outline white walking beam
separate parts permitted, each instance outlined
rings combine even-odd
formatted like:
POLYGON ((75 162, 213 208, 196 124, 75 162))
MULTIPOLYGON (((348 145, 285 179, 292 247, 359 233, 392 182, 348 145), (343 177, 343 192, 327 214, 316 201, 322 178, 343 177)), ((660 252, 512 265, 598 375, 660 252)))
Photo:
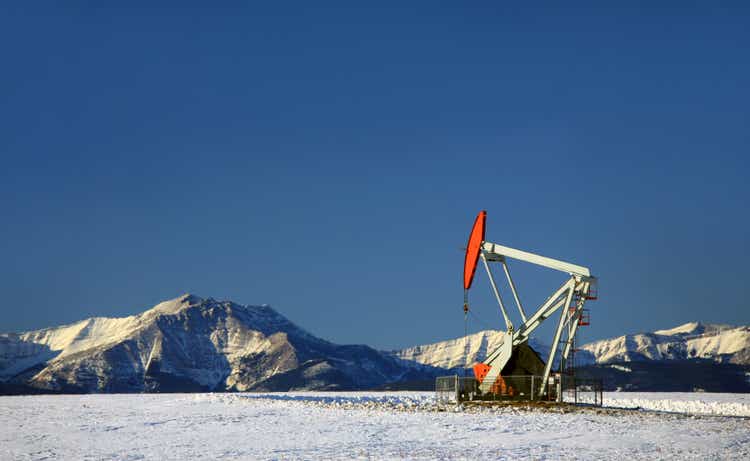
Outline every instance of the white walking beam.
POLYGON ((585 267, 550 258, 497 244, 492 242, 484 241, 482 245, 483 250, 488 253, 499 255, 523 261, 568 273, 574 275, 587 277, 591 276, 589 269, 585 267))

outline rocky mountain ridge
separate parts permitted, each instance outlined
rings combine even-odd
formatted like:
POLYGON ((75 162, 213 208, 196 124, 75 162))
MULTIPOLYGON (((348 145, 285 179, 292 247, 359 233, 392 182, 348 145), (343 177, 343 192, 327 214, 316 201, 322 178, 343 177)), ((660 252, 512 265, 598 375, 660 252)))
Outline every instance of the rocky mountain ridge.
MULTIPOLYGON (((379 351, 364 345, 338 345, 313 336, 268 306, 243 305, 188 294, 159 304, 140 314, 122 318, 91 318, 67 325, 20 333, 0 334, 0 393, 63 392, 151 392, 328 390, 399 389, 431 389, 436 376, 459 372, 484 359, 488 353, 499 347, 500 331, 487 330, 459 338, 392 351, 379 351)), ((602 376, 613 388, 638 389, 683 389, 686 383, 702 376, 695 387, 741 391, 750 384, 750 327, 708 324, 692 322, 671 329, 621 336, 580 345, 575 357, 577 365, 594 376, 602 376)), ((550 349, 532 338, 530 344, 544 360, 550 349)))
MULTIPOLYGON (((727 363, 743 365, 750 365, 750 326, 736 326, 691 322, 668 330, 659 330, 649 333, 632 334, 596 341, 579 346, 576 355, 576 364, 587 365, 637 361, 689 360, 694 359, 710 360, 719 363, 727 363)), ((435 343, 407 348, 391 352, 395 357, 428 365, 450 369, 468 367, 484 358, 488 352, 499 346, 501 332, 497 330, 485 330, 467 336, 435 343)), ((531 338, 530 345, 545 359, 549 352, 549 347, 531 338)))
POLYGON ((658 330, 651 333, 642 333, 625 335, 614 338, 596 341, 582 345, 576 359, 583 365, 639 361, 666 361, 699 359, 712 361, 718 363, 727 363, 743 365, 750 365, 750 326, 735 326, 719 324, 706 324, 698 322, 690 322, 668 330, 658 330))
MULTIPOLYGON (((406 361, 419 363, 448 370, 458 370, 471 367, 476 363, 485 359, 488 353, 498 348, 502 340, 502 332, 498 330, 484 330, 467 336, 425 345, 419 345, 390 352, 393 356, 406 361)), ((549 347, 541 344, 532 337, 529 341, 532 348, 545 360, 549 352, 549 347)))
POLYGON ((68 325, 22 333, 0 335, 0 381, 7 387, 53 392, 123 392, 289 390, 366 389, 392 382, 434 376, 438 371, 422 365, 407 363, 364 345, 337 345, 316 337, 298 327, 268 306, 247 306, 188 294, 159 304, 140 314, 123 318, 92 318, 68 325))

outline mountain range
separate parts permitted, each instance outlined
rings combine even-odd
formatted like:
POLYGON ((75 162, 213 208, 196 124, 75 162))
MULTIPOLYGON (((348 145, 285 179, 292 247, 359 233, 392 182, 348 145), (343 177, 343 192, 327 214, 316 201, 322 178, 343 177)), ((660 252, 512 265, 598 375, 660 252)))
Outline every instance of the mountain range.
POLYGON ((442 371, 431 367, 406 362, 363 345, 337 345, 311 335, 268 306, 247 306, 188 294, 159 304, 140 314, 124 318, 92 318, 68 325, 21 333, 0 335, 0 380, 6 393, 25 392, 156 392, 183 391, 281 391, 307 389, 332 390, 348 390, 372 388, 386 383, 434 376, 442 371))
POLYGON ((592 342, 581 346, 581 350, 577 355, 582 364, 603 364, 617 362, 650 361, 703 359, 719 363, 750 365, 750 326, 736 326, 716 324, 705 324, 697 322, 691 322, 671 329, 623 336, 592 342))
MULTIPOLYGON (((720 363, 750 365, 750 326, 735 326, 692 322, 667 330, 659 330, 648 333, 630 334, 592 342, 578 346, 575 355, 576 364, 583 366, 590 365, 640 361, 675 361, 699 359, 720 363)), ((483 359, 488 352, 498 348, 503 334, 497 330, 486 330, 463 337, 431 344, 415 346, 392 352, 394 356, 406 360, 447 369, 466 368, 483 359)), ((537 341, 533 338, 528 342, 545 360, 549 353, 549 346, 537 341)))
MULTIPOLYGON (((576 347, 573 357, 576 365, 576 376, 603 380, 605 390, 750 392, 750 326, 736 326, 690 322, 671 329, 625 335, 584 344, 576 347)), ((501 331, 485 330, 466 337, 403 349, 391 353, 396 357, 426 365, 449 369, 453 372, 460 372, 483 358, 500 344, 501 331)), ((549 353, 549 346, 530 339, 530 344, 545 361, 549 353)))
MULTIPOLYGON (((122 318, 91 318, 68 325, 20 333, 0 333, 0 393, 79 392, 154 392, 336 390, 419 388, 431 389, 435 376, 460 372, 481 360, 498 345, 500 331, 488 330, 460 338, 393 351, 380 351, 364 345, 338 345, 313 336, 268 306, 245 305, 187 294, 159 304, 140 314, 122 318)), ((672 329, 617 337, 585 344, 577 348, 576 361, 582 374, 603 379, 608 388, 648 390, 713 390, 750 391, 750 327, 689 323, 672 329)), ((544 359, 549 348, 531 339, 530 344, 544 359)))

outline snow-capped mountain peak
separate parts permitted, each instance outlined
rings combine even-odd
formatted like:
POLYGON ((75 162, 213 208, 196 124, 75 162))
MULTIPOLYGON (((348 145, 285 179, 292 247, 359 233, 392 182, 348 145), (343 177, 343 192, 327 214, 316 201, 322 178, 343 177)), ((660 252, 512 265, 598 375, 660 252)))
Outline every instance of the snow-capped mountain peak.
POLYGON ((666 336, 683 335, 692 335, 712 333, 716 333, 725 330, 735 328, 734 326, 723 324, 706 324, 699 322, 689 322, 682 325, 669 329, 654 331, 654 334, 666 336))
POLYGON ((698 322, 691 322, 671 329, 659 330, 652 333, 638 333, 597 341, 583 345, 577 357, 583 364, 621 362, 651 360, 677 360, 706 359, 721 363, 729 363, 746 364, 750 363, 750 327, 744 326, 738 327, 720 324, 705 324, 698 322))
POLYGON ((205 301, 204 299, 198 296, 188 293, 186 293, 176 298, 161 302, 150 309, 139 315, 146 317, 153 315, 166 314, 174 314, 188 307, 198 305, 205 301))
MULTIPOLYGON (((486 358, 488 354, 500 347, 504 332, 497 330, 484 330, 467 336, 425 345, 416 346, 391 352, 393 355, 403 360, 412 361, 431 366, 454 370, 470 367, 486 358)), ((549 352, 549 347, 542 344, 533 338, 528 341, 532 347, 544 360, 549 352)))
POLYGON ((340 346, 313 336, 267 305, 255 306, 186 294, 163 302, 139 314, 121 318, 91 318, 68 325, 17 334, 0 334, 0 381, 40 390, 75 392, 114 392, 217 390, 357 389, 386 384, 422 370, 366 346, 340 346))
MULTIPOLYGON (((451 373, 479 362, 500 345, 502 332, 488 329, 465 337, 388 352, 380 352, 366 346, 341 346, 313 336, 267 305, 244 305, 186 294, 158 304, 139 314, 121 318, 95 317, 66 325, 21 333, 0 334, 0 392, 52 391, 57 392, 142 392, 147 391, 341 389, 363 389, 404 381, 428 383, 434 376, 451 373)), ((750 327, 691 322, 674 328, 621 336, 584 344, 576 354, 578 365, 641 361, 665 361, 702 359, 714 362, 750 365, 750 327)), ((550 349, 532 339, 530 346, 544 358, 550 349)))
MULTIPOLYGON (((671 329, 659 330, 652 333, 631 334, 593 342, 579 346, 579 351, 575 355, 577 363, 581 365, 619 362, 706 359, 721 363, 750 364, 750 327, 691 322, 671 329)), ((449 369, 468 367, 484 359, 487 353, 500 346, 501 331, 485 330, 468 336, 394 351, 393 355, 402 359, 449 369)), ((549 352, 549 348, 531 338, 530 346, 545 359, 549 352)))

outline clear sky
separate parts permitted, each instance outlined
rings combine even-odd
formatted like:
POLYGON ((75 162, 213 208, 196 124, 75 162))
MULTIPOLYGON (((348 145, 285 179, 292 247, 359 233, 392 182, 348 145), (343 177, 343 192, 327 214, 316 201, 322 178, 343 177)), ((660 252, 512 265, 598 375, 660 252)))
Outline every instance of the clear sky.
MULTIPOLYGON (((21 331, 72 322, 89 316, 126 316, 186 292, 244 303, 270 305, 316 335, 338 342, 396 348, 462 335, 462 249, 477 211, 488 210, 488 240, 589 266, 602 282, 585 340, 669 327, 693 320, 749 325, 750 195, 750 10, 745 3, 680 2, 655 8, 652 2, 608 9, 599 2, 562 8, 529 2, 400 2, 363 7, 357 2, 227 2, 222 8, 133 6, 111 10, 92 2, 67 2, 65 8, 35 1, 0 5, 0 291, 0 331, 21 331)), ((564 278, 562 274, 511 264, 528 310, 541 302, 564 278)), ((502 326, 484 274, 480 271, 472 293, 472 330, 502 326)))

